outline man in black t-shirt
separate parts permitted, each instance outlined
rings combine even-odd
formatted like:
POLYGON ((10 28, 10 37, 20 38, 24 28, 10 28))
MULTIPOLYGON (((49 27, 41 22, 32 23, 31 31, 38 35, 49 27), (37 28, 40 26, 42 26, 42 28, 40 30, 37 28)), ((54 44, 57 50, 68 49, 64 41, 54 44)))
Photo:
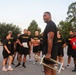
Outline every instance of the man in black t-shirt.
POLYGON ((72 55, 72 48, 70 42, 73 37, 73 31, 70 31, 69 34, 68 39, 67 37, 66 41, 68 48, 67 52, 68 58, 68 63, 66 68, 69 68, 70 66, 71 59, 72 55))
POLYGON ((23 62, 22 66, 25 68, 26 68, 25 64, 26 60, 26 57, 29 53, 31 49, 30 50, 31 46, 30 48, 31 44, 31 40, 27 33, 27 31, 28 30, 24 29, 24 34, 20 35, 18 39, 19 42, 18 42, 20 46, 19 55, 20 55, 19 60, 19 61, 16 67, 20 66, 21 64, 22 55, 24 55, 23 62))
MULTIPOLYGON (((44 22, 47 23, 46 27, 43 34, 43 54, 46 55, 44 61, 44 62, 50 66, 54 67, 54 63, 50 61, 50 58, 54 59, 55 61, 57 57, 57 28, 55 24, 51 19, 51 15, 50 12, 45 12, 43 16, 44 22)), ((45 75, 56 75, 56 71, 52 69, 50 69, 44 66, 44 71, 45 75)))

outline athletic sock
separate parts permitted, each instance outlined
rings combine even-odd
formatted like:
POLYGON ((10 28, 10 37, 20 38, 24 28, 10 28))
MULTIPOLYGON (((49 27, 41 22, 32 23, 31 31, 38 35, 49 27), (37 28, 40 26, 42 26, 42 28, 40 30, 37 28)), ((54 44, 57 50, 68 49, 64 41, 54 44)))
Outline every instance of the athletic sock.
POLYGON ((8 68, 11 68, 11 66, 8 66, 8 68))

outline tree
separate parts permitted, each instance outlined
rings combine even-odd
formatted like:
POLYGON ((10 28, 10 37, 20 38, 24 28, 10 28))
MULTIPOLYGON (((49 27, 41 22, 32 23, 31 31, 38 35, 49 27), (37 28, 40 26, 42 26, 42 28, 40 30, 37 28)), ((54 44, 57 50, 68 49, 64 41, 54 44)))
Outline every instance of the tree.
POLYGON ((35 31, 39 31, 39 34, 41 32, 41 28, 39 28, 37 23, 34 19, 30 24, 28 28, 28 30, 30 30, 32 35, 36 34, 35 33, 35 31))
POLYGON ((7 34, 10 29, 12 31, 14 36, 17 36, 17 34, 21 33, 21 29, 17 26, 12 24, 0 23, 0 39, 4 36, 6 35, 6 32, 7 34))
POLYGON ((73 30, 72 24, 70 22, 64 21, 60 21, 58 27, 58 29, 61 33, 63 38, 66 39, 68 37, 70 29, 71 30, 73 30))
POLYGON ((73 3, 69 5, 67 15, 68 15, 67 20, 72 23, 73 26, 76 30, 76 2, 73 2, 73 3))

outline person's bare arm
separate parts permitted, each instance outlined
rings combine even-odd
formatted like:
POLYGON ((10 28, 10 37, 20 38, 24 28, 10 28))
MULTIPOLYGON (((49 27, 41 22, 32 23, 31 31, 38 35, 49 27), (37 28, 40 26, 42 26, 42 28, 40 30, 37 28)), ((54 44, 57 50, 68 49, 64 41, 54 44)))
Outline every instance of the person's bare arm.
POLYGON ((20 46, 23 46, 21 43, 19 39, 18 38, 18 42, 20 46))
POLYGON ((53 32, 49 32, 47 35, 48 37, 47 41, 48 39, 48 49, 46 50, 48 50, 46 55, 46 59, 50 59, 51 55, 52 47, 53 47, 53 43, 54 33, 53 32))
POLYGON ((10 52, 6 45, 4 45, 5 50, 10 54, 10 52))

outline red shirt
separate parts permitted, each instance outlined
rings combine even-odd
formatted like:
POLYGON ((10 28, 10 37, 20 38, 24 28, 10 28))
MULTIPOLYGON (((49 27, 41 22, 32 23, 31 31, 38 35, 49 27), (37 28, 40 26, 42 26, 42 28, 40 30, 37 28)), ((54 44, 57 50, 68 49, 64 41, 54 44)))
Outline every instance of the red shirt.
POLYGON ((76 50, 76 37, 72 38, 70 44, 71 42, 72 48, 72 49, 76 50))

